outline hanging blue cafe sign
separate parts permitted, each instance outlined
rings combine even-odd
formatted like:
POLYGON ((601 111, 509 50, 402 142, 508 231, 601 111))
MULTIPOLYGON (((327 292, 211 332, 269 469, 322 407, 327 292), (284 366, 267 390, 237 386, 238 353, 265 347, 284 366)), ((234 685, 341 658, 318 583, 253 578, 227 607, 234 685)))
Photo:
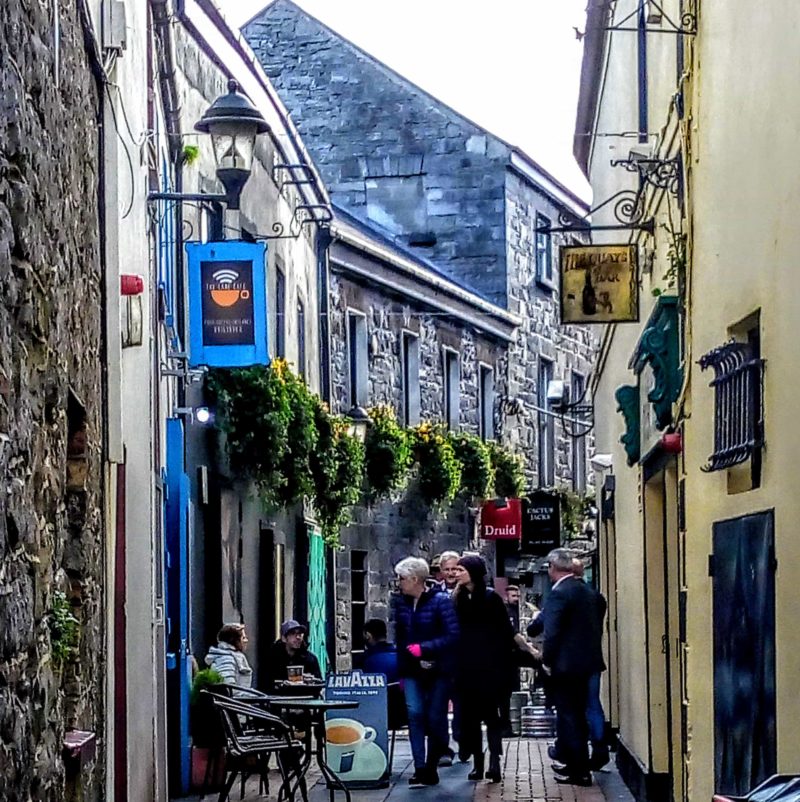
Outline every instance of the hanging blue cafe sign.
POLYGON ((223 241, 204 243, 187 243, 189 298, 189 366, 239 367, 268 363, 266 276, 266 244, 237 241, 223 241))

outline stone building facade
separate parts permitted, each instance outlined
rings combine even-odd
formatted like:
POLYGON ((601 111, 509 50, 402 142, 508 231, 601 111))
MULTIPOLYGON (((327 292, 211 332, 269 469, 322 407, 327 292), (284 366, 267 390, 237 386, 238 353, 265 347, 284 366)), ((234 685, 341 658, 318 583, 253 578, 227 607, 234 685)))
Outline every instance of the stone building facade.
POLYGON ((572 481, 573 445, 555 420, 548 430, 536 407, 546 407, 539 378, 544 374, 570 381, 575 373, 585 384, 591 371, 596 338, 592 330, 558 326, 559 294, 556 270, 559 235, 546 236, 535 231, 540 222, 558 227, 562 216, 574 222, 588 211, 583 203, 528 156, 438 101, 303 11, 290 0, 277 0, 243 27, 243 32, 270 76, 319 167, 334 204, 383 237, 426 260, 460 287, 519 316, 522 322, 508 351, 508 396, 521 403, 522 413, 503 427, 502 438, 523 452, 531 484, 545 486, 572 481), (555 454, 543 472, 538 447, 541 429, 546 427, 547 449, 555 454))
MULTIPOLYGON (((558 247, 561 235, 542 231, 585 216, 586 205, 525 154, 438 101, 312 17, 289 0, 277 0, 242 28, 288 109, 321 172, 342 226, 357 228, 399 259, 422 265, 470 298, 469 304, 489 304, 515 322, 504 337, 488 334, 462 314, 447 318, 431 312, 419 287, 409 286, 405 327, 418 327, 420 351, 420 410, 436 420, 443 420, 446 374, 441 355, 443 344, 459 354, 461 385, 459 415, 452 425, 468 430, 477 428, 477 364, 485 359, 493 371, 493 436, 523 456, 529 487, 568 486, 582 492, 587 485, 588 438, 570 438, 558 418, 547 414, 547 381, 560 378, 579 390, 587 385, 594 358, 595 336, 591 330, 559 326, 558 247)), ((411 552, 431 556, 449 544, 464 550, 473 536, 473 522, 466 511, 453 510, 441 524, 434 524, 406 500, 359 513, 356 525, 348 530, 339 586, 339 612, 349 629, 352 597, 348 576, 363 569, 347 562, 366 553, 378 566, 369 580, 368 612, 382 614, 388 594, 387 580, 393 559, 411 552)), ((396 351, 403 346, 396 322, 397 293, 361 278, 355 289, 352 272, 331 283, 333 398, 350 379, 348 332, 340 322, 350 304, 363 303, 368 337, 369 405, 387 399, 396 403, 403 370, 396 351)), ((519 568, 513 557, 497 566, 498 573, 519 568)), ((336 277, 336 250, 330 260, 336 277)))
MULTIPOLYGON (((492 440, 498 423, 496 399, 505 395, 505 364, 507 348, 519 320, 505 310, 459 287, 422 259, 383 240, 339 209, 330 250, 330 308, 332 408, 343 415, 356 403, 366 406, 389 405, 403 425, 447 420, 446 372, 458 383, 451 390, 451 405, 456 398, 451 426, 492 440), (358 376, 359 362, 365 369, 363 377, 358 376)), ((341 532, 344 549, 336 554, 336 665, 341 669, 357 663, 363 646, 361 626, 366 617, 389 617, 390 584, 395 563, 412 553, 431 556, 446 549, 462 550, 473 543, 477 511, 460 499, 443 515, 433 513, 420 498, 413 481, 393 498, 356 509, 352 523, 341 532)))
POLYGON ((44 6, 10 0, 4 4, 0 40, 0 210, 0 558, 0 798, 7 800, 103 799, 104 751, 80 774, 81 791, 61 756, 65 731, 71 727, 94 732, 101 745, 104 731, 105 659, 103 354, 101 245, 99 215, 99 95, 75 2, 62 3, 55 49, 45 45, 54 39, 52 13, 44 6), (58 593, 65 594, 70 614, 78 621, 76 649, 59 661, 54 654, 60 642, 51 626, 58 593))

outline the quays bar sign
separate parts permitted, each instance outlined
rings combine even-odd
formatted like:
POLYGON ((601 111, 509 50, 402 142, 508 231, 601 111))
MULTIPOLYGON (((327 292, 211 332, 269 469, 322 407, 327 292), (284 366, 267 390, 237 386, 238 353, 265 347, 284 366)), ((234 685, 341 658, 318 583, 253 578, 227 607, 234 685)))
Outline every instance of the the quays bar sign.
POLYGON ((480 529, 482 538, 488 540, 520 540, 522 528, 521 511, 521 501, 517 498, 509 498, 499 505, 495 500, 486 501, 482 508, 480 529))
POLYGON ((544 556, 554 549, 561 546, 560 500, 557 495, 543 491, 534 491, 527 499, 523 500, 522 511, 522 538, 521 549, 522 553, 534 556, 544 556))
POLYGON ((637 245, 577 245, 560 247, 561 309, 561 324, 581 324, 627 322, 638 322, 639 316, 637 245))
POLYGON ((266 276, 266 244, 235 241, 187 243, 189 294, 189 366, 245 366, 268 363, 266 276))

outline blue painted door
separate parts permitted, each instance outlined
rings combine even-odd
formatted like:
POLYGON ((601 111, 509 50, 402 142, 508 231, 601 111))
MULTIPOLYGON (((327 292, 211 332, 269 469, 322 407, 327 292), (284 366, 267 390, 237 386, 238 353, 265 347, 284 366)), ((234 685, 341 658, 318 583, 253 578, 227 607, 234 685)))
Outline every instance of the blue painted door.
POLYGON ((184 461, 184 423, 178 419, 167 419, 167 452, 165 530, 166 534, 167 676, 168 758, 170 792, 174 795, 187 794, 189 790, 191 750, 189 730, 189 696, 191 684, 191 671, 189 660, 189 550, 188 546, 189 484, 184 461))
POLYGON ((325 546, 322 534, 310 528, 309 533, 309 564, 308 595, 309 649, 318 658, 323 675, 327 673, 328 667, 327 636, 326 593, 326 563, 325 546))

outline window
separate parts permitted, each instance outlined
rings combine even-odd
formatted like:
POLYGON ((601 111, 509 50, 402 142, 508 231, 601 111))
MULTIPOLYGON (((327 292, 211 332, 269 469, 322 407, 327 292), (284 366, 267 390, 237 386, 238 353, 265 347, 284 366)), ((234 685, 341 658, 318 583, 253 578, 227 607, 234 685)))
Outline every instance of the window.
POLYGON ((486 365, 481 364, 479 367, 479 433, 482 440, 489 440, 494 439, 495 434, 494 429, 494 378, 492 368, 486 365))
MULTIPOLYGON (((764 444, 763 375, 764 363, 761 357, 760 326, 759 315, 755 314, 731 330, 734 339, 702 356, 699 361, 701 369, 713 368, 715 375, 710 385, 714 388, 715 404, 714 449, 704 470, 709 471, 728 469, 750 460, 749 484, 739 489, 752 489, 761 486, 762 450, 764 444)), ((729 491, 733 487, 729 480, 729 491)))
POLYGON ((544 215, 537 212, 535 220, 536 224, 535 242, 536 274, 536 280, 541 283, 552 286, 554 282, 553 272, 552 245, 552 240, 550 232, 541 230, 551 227, 551 220, 544 215))
POLYGON ((297 307, 297 328, 298 332, 297 367, 298 374, 304 379, 306 378, 306 326, 304 305, 302 300, 298 300, 297 307))
POLYGON ((459 426, 459 403, 460 379, 459 356, 457 352, 446 348, 444 352, 444 388, 444 421, 449 429, 456 430, 459 426))
POLYGON ((366 317, 362 314, 350 311, 348 315, 348 357, 349 379, 349 403, 351 407, 356 406, 366 407, 368 403, 368 354, 366 317))
POLYGON ((351 653, 353 657, 353 664, 355 668, 364 650, 363 630, 366 619, 366 615, 368 595, 368 551, 351 550, 351 569, 350 573, 351 589, 351 653))
POLYGON ((403 421, 406 426, 416 426, 420 420, 419 352, 419 337, 411 332, 402 332, 402 361, 403 421))
MULTIPOLYGON (((538 456, 539 464, 539 486, 544 487, 552 487, 555 483, 554 446, 554 420, 553 415, 539 412, 538 428, 539 440, 538 456)), ((538 376, 538 394, 539 406, 545 410, 549 410, 549 405, 547 399, 547 388, 549 383, 553 378, 553 365, 550 361, 540 358, 538 376)))
MULTIPOLYGON (((586 489, 586 437, 572 437, 572 463, 571 468, 573 489, 579 493, 584 493, 586 489)), ((580 373, 572 372, 571 395, 572 403, 578 403, 582 398, 585 391, 585 377, 580 373)))
POLYGON ((275 326, 275 340, 274 355, 278 358, 285 358, 286 354, 286 285, 285 274, 281 268, 277 266, 276 271, 275 306, 276 321, 275 326))

